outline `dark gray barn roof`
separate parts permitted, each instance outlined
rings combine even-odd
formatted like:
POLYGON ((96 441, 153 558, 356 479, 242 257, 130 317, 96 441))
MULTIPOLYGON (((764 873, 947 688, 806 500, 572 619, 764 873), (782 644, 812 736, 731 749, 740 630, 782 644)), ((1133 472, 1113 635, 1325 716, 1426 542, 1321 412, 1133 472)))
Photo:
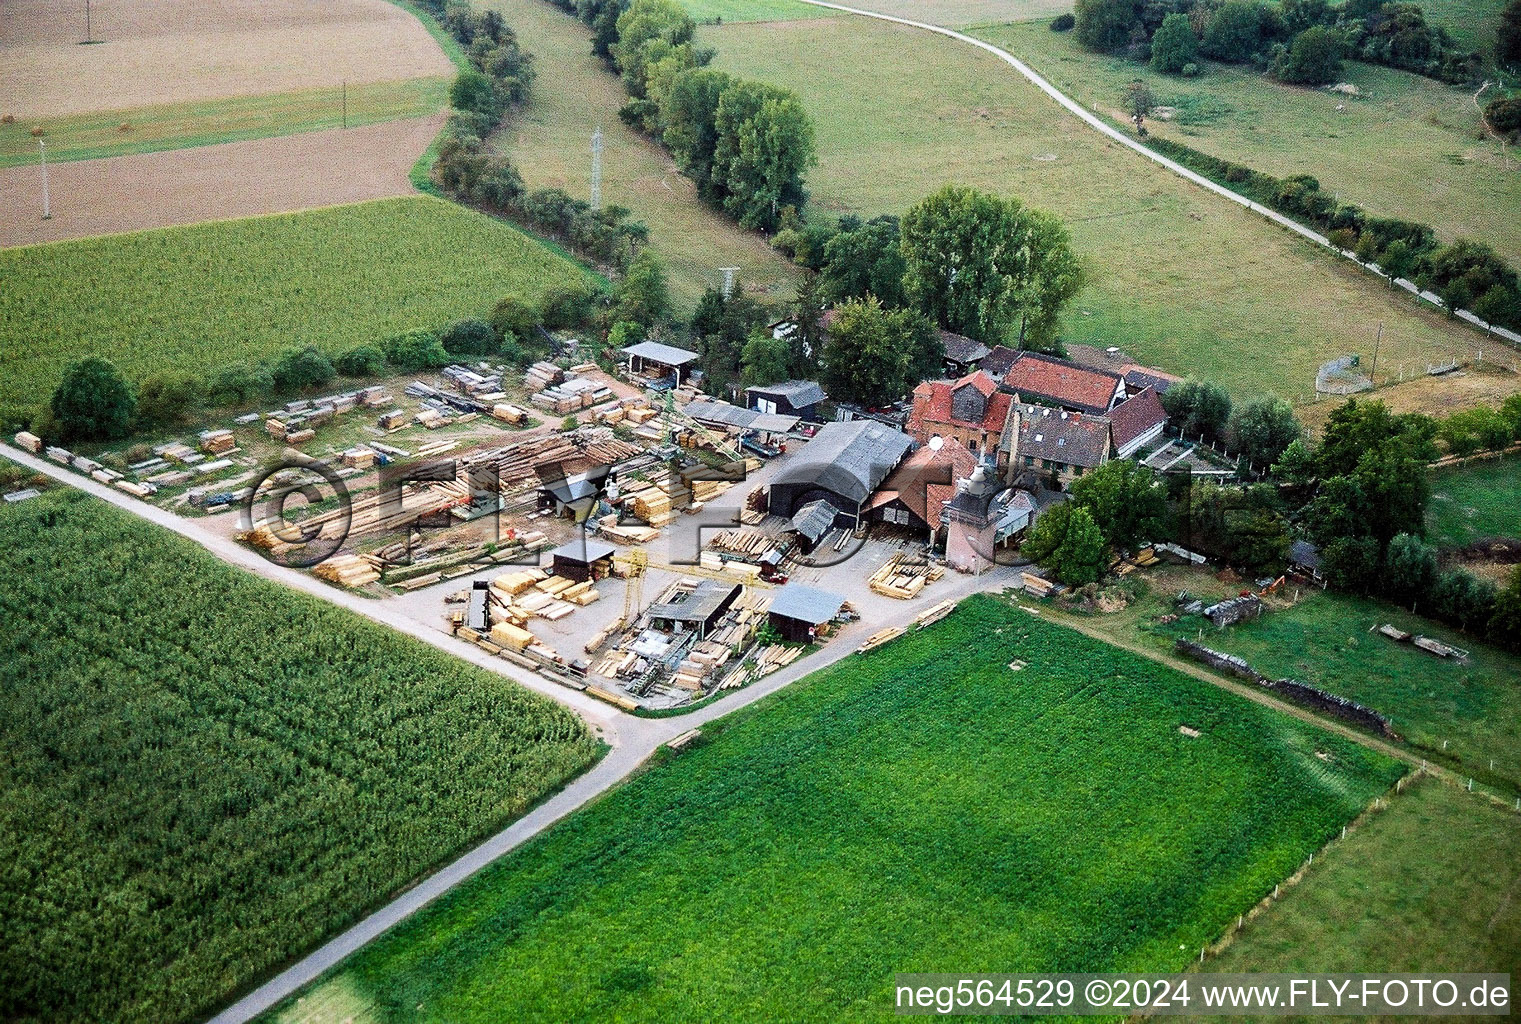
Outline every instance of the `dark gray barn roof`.
POLYGON ((781 471, 772 484, 812 485, 832 492, 859 504, 864 502, 893 470, 914 444, 909 436, 883 424, 868 420, 827 423, 781 471))
POLYGON ((550 551, 550 556, 571 561, 588 564, 610 557, 615 553, 616 549, 612 544, 588 539, 584 534, 550 551))
POLYGON ((827 396, 820 384, 813 381, 792 380, 780 383, 747 388, 747 393, 786 398, 793 408, 803 408, 826 400, 827 396))

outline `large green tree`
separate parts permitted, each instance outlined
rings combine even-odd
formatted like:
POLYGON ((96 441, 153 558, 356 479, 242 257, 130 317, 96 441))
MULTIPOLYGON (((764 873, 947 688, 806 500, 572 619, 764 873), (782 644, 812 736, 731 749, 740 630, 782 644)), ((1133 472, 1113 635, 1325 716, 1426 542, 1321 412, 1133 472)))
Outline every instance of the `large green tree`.
POLYGON ((1088 512, 1108 542, 1117 549, 1131 551, 1142 541, 1164 537, 1167 514, 1167 492, 1153 472, 1130 459, 1115 459, 1076 480, 1070 487, 1072 503, 1088 512))
POLYGON ((664 264, 652 248, 645 247, 633 258, 625 275, 615 288, 612 321, 630 321, 649 328, 665 316, 669 308, 669 293, 664 264))
POLYGON ((991 345, 1005 341, 1017 330, 1020 339, 1040 340, 1052 336, 1058 310, 1080 287, 1081 275, 1064 228, 1051 216, 1024 208, 1017 199, 1000 197, 952 184, 925 198, 908 212, 901 225, 906 290, 910 300, 943 327, 991 345))
POLYGON ((905 263, 901 247, 900 225, 896 217, 882 216, 850 230, 841 230, 824 245, 819 287, 823 297, 830 304, 874 294, 888 307, 901 307, 907 303, 904 288, 905 263))
POLYGON ((1075 7, 1075 31, 1080 44, 1091 50, 1107 53, 1115 51, 1127 45, 1140 20, 1138 4, 1132 0, 1077 0, 1075 7))
POLYGON ((1165 17, 1153 37, 1150 64, 1153 69, 1162 73, 1177 74, 1190 64, 1197 64, 1199 57, 1198 41, 1188 15, 1182 12, 1172 12, 1165 17))
POLYGON ((1161 397, 1162 404, 1178 430, 1186 437, 1216 438, 1221 436, 1230 418, 1232 403, 1228 392, 1214 383, 1193 379, 1189 379, 1168 389, 1161 397))
POLYGON ((1231 447, 1242 455, 1253 465, 1266 467, 1276 463, 1289 446, 1301 437, 1302 429, 1290 405, 1284 400, 1270 397, 1255 400, 1236 408, 1230 416, 1227 433, 1231 447))
POLYGON ((851 300, 839 306, 823 352, 823 384, 830 395, 839 400, 878 407, 899 400, 945 357, 937 330, 921 315, 911 310, 889 310, 873 295, 864 300, 851 300))
POLYGON ((617 40, 608 48, 614 65, 619 71, 629 94, 637 99, 645 97, 649 68, 678 47, 689 46, 695 32, 695 22, 675 0, 635 0, 617 18, 617 40))
POLYGON ((706 68, 697 68, 684 71, 675 77, 661 104, 661 116, 664 140, 683 172, 695 182, 700 195, 709 200, 714 199, 712 183, 713 162, 718 140, 716 121, 720 97, 736 81, 724 72, 706 68))
POLYGON ((1521 0, 1510 0, 1503 11, 1497 35, 1496 48, 1497 62, 1502 65, 1511 65, 1521 63, 1521 0))
POLYGON ((1340 78, 1343 52, 1341 32, 1328 27, 1316 25, 1298 34, 1288 46, 1280 52, 1273 65, 1273 75, 1286 83, 1317 86, 1334 83, 1340 78))
POLYGON ((712 187, 718 191, 723 209, 745 228, 772 231, 780 225, 784 208, 801 209, 807 197, 802 175, 817 162, 813 124, 799 99, 791 91, 763 83, 745 81, 732 84, 721 93, 715 117, 715 143, 712 167, 712 187))
POLYGON ((127 436, 136 408, 136 397, 132 388, 113 363, 101 357, 87 357, 68 366, 51 399, 51 408, 56 428, 64 440, 112 440, 127 436))
POLYGON ((1069 586, 1082 586, 1096 581, 1103 570, 1105 538, 1087 509, 1072 502, 1064 502, 1048 508, 1039 515, 1029 531, 1021 550, 1025 557, 1052 569, 1057 580, 1069 586))

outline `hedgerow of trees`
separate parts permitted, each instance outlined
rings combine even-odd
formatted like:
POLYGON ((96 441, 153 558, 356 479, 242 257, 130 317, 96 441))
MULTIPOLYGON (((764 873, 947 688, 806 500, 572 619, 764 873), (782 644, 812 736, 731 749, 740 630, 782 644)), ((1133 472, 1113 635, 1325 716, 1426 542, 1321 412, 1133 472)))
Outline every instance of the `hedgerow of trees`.
POLYGON ((816 161, 813 125, 797 96, 789 90, 736 78, 709 68, 714 52, 694 42, 696 24, 676 0, 552 0, 558 7, 581 18, 593 31, 593 53, 605 59, 620 76, 631 98, 619 114, 626 123, 664 143, 704 200, 724 211, 743 227, 770 232, 798 216, 808 198, 803 176, 816 161))

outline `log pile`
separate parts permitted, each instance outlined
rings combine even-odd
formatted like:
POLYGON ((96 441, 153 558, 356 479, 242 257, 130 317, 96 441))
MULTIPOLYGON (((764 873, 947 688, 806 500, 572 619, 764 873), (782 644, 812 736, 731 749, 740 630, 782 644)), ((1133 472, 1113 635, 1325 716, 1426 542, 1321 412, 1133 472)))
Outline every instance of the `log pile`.
POLYGON ((528 417, 528 412, 512 404, 502 403, 494 406, 492 412, 493 418, 514 425, 519 425, 524 423, 528 417))
POLYGON ((320 578, 352 588, 362 587, 380 580, 381 574, 376 559, 360 555, 335 555, 313 567, 313 574, 320 578))
POLYGON ((664 479, 659 481, 631 485, 631 489, 625 492, 624 504, 633 514, 653 527, 661 527, 674 520, 681 510, 689 506, 692 494, 685 485, 674 479, 664 479))
POLYGON ((935 623, 948 616, 956 606, 953 600, 945 600, 935 605, 916 616, 915 621, 917 628, 922 629, 935 623))
POLYGON ((712 549, 746 557, 758 557, 770 549, 775 542, 771 537, 758 531, 741 528, 737 529, 719 531, 712 535, 707 545, 712 549))
POLYGON ((865 653, 882 646, 903 635, 906 630, 902 627, 893 627, 881 630, 873 634, 857 649, 857 653, 865 653))
POLYGON ((200 447, 203 451, 213 454, 223 454, 233 449, 235 445, 233 432, 227 429, 205 430, 199 436, 200 447))

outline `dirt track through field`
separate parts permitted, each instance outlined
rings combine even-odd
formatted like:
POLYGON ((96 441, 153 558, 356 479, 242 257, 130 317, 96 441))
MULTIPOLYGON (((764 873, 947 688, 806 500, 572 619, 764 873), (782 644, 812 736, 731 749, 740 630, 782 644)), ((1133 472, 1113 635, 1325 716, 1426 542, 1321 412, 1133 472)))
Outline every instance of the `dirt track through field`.
POLYGON ((452 64, 423 25, 406 11, 385 0, 251 0, 92 0, 90 33, 97 45, 80 45, 85 38, 84 5, 74 0, 5 0, 0 6, 0 113, 44 121, 53 116, 329 86, 452 74, 452 64))
POLYGON ((0 247, 13 246, 222 219, 292 211, 413 193, 407 172, 440 130, 444 114, 374 125, 172 151, 50 165, 48 173, 52 219, 42 220, 41 173, 36 165, 0 169, 0 247))

